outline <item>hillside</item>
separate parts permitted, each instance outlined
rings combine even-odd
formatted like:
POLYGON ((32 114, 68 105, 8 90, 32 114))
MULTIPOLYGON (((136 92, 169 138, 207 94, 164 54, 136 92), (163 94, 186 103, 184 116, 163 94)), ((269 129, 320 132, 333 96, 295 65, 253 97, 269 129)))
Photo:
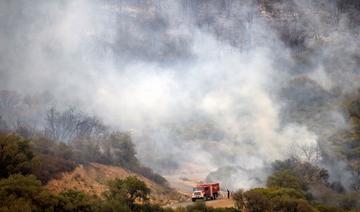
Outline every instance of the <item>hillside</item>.
POLYGON ((46 187, 51 192, 57 194, 62 192, 68 190, 72 189, 81 191, 89 195, 101 196, 102 193, 108 189, 106 182, 113 179, 118 178, 122 179, 129 176, 135 176, 139 179, 145 182, 150 189, 151 193, 150 202, 162 205, 171 205, 178 202, 187 200, 189 198, 185 195, 183 195, 167 187, 158 184, 141 175, 137 174, 133 172, 117 166, 113 166, 100 164, 96 163, 89 163, 91 164, 77 166, 72 172, 64 173, 57 179, 53 179, 49 181, 46 187))

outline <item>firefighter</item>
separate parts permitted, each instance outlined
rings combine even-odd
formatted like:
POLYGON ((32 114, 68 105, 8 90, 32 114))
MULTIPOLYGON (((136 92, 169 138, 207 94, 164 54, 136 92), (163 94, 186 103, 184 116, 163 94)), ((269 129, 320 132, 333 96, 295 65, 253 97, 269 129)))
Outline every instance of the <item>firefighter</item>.
POLYGON ((227 196, 229 200, 230 198, 230 192, 227 188, 227 196))

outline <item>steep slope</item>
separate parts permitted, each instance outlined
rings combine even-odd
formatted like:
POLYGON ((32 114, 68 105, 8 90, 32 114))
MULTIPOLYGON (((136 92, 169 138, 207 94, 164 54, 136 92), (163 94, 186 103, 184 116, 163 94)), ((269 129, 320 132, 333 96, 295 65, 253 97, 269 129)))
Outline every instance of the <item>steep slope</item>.
POLYGON ((102 193, 107 190, 108 186, 106 184, 107 181, 117 178, 124 178, 128 176, 135 176, 146 183, 146 184, 151 190, 151 195, 150 202, 162 205, 170 205, 175 203, 179 201, 183 201, 187 199, 186 195, 182 195, 175 191, 170 188, 165 187, 158 184, 140 175, 120 167, 116 166, 112 166, 95 163, 90 163, 90 164, 78 166, 74 171, 67 173, 63 173, 60 178, 49 181, 45 188, 49 189, 53 193, 59 193, 66 190, 70 189, 74 189, 79 190, 87 194, 101 196, 102 193))

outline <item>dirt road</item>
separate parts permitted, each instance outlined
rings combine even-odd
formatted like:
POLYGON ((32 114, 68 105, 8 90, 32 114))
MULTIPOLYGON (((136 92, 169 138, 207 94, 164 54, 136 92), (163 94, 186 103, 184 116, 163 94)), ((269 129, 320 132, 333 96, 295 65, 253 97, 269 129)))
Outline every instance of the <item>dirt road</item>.
POLYGON ((234 201, 231 199, 217 199, 219 200, 207 201, 206 200, 206 205, 210 207, 217 208, 221 208, 234 207, 234 201))
MULTIPOLYGON (((210 200, 205 202, 206 206, 216 208, 221 208, 234 207, 234 203, 232 199, 218 199, 216 200, 210 200)), ((191 201, 188 201, 184 202, 178 203, 172 206, 172 208, 182 207, 186 207, 195 204, 191 201)), ((200 199, 199 201, 201 201, 200 199)))

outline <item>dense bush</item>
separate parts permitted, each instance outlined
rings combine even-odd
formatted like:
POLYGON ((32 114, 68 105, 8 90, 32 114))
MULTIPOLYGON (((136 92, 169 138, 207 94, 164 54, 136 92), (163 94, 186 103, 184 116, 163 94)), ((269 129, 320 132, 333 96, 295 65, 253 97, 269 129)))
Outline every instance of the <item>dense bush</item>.
POLYGON ((160 206, 148 204, 148 201, 150 190, 143 182, 134 177, 128 177, 124 179, 116 179, 109 182, 110 188, 104 195, 104 199, 101 199, 95 196, 89 196, 80 191, 72 190, 68 190, 56 195, 52 195, 45 189, 41 186, 41 182, 33 175, 25 176, 18 174, 16 174, 0 180, 0 211, 7 211, 11 212, 16 211, 22 212, 33 211, 59 211, 64 212, 76 211, 89 212, 93 211, 110 212, 123 212, 130 211, 147 212, 170 211, 161 208, 160 206))
POLYGON ((245 192, 240 190, 234 194, 233 198, 235 202, 236 207, 240 209, 245 208, 251 212, 264 211, 305 211, 316 211, 305 198, 303 193, 292 188, 256 188, 245 192))
POLYGON ((57 203, 56 199, 52 196, 45 190, 41 186, 41 182, 37 180, 35 176, 25 176, 18 174, 12 175, 8 178, 0 180, 0 211, 34 211, 53 210, 57 203))
POLYGON ((244 193, 244 206, 251 211, 254 212, 270 211, 271 205, 271 201, 267 198, 261 193, 251 190, 244 193))
POLYGON ((329 176, 328 171, 311 164, 297 160, 293 158, 282 161, 277 161, 273 163, 273 174, 268 177, 267 183, 268 187, 274 187, 293 188, 303 193, 307 200, 311 202, 323 211, 328 208, 334 211, 355 209, 359 209, 360 205, 358 199, 359 194, 355 192, 353 193, 347 194, 344 188, 340 182, 334 182, 330 183, 328 182, 329 176))
POLYGON ((46 183, 50 180, 57 177, 60 174, 64 172, 69 172, 75 169, 76 165, 73 161, 63 159, 63 158, 56 157, 49 155, 37 155, 32 161, 32 174, 34 174, 42 183, 46 183))
POLYGON ((291 171, 289 170, 282 170, 284 171, 279 171, 272 174, 267 180, 267 186, 270 187, 275 187, 292 188, 296 190, 306 190, 306 184, 302 181, 303 180, 291 171))
MULTIPOLYGON (((312 183, 321 184, 327 186, 329 186, 328 178, 329 180, 329 175, 327 170, 319 167, 308 162, 301 161, 295 158, 291 158, 283 161, 276 161, 272 164, 273 172, 272 176, 276 179, 281 180, 278 178, 284 177, 288 177, 293 179, 287 179, 291 181, 298 184, 297 186, 303 190, 307 190, 306 186, 312 183)), ((269 178, 268 181, 272 181, 269 178)), ((291 186, 296 186, 294 185, 288 185, 291 186)))
POLYGON ((125 203, 130 209, 133 209, 135 205, 135 201, 145 203, 149 200, 150 190, 143 181, 140 180, 133 176, 130 176, 124 179, 116 179, 109 182, 109 190, 105 194, 108 200, 116 200, 116 201, 125 203))
POLYGON ((90 139, 78 139, 74 141, 70 145, 53 141, 43 136, 35 137, 30 140, 23 139, 23 138, 14 134, 0 133, 0 178, 7 177, 11 174, 21 173, 22 174, 33 174, 44 183, 57 176, 59 173, 72 171, 76 167, 76 163, 85 163, 96 162, 105 164, 118 165, 140 174, 150 179, 159 184, 167 186, 168 184, 165 178, 153 172, 150 168, 142 166, 136 157, 136 153, 130 136, 125 133, 115 133, 105 137, 100 140, 100 144, 96 144, 94 140, 90 139))
POLYGON ((72 160, 74 157, 73 149, 68 145, 64 143, 58 142, 56 142, 46 137, 42 136, 40 137, 33 137, 31 140, 31 150, 36 154, 49 155, 65 159, 72 160))
POLYGON ((0 134, 0 178, 5 178, 13 174, 30 174, 32 165, 31 162, 34 156, 30 149, 29 141, 25 140, 18 136, 13 134, 0 134))
POLYGON ((328 182, 329 175, 327 171, 311 164, 292 158, 284 161, 275 161, 273 164, 273 173, 267 178, 267 188, 256 188, 248 191, 238 190, 233 196, 234 201, 237 208, 241 209, 245 208, 249 211, 336 211, 358 211, 360 204, 360 194, 356 192, 352 193, 345 193, 342 185, 337 182, 333 183, 328 182))
POLYGON ((61 144, 56 144, 44 139, 35 140, 30 142, 14 134, 4 134, 4 133, 0 135, 0 178, 5 178, 13 174, 23 174, 21 175, 33 174, 44 183, 46 182, 58 174, 65 171, 72 171, 75 167, 75 163, 69 160, 63 159, 70 156, 69 150, 61 144))
POLYGON ((284 188, 279 187, 275 188, 256 188, 249 191, 251 191, 262 194, 263 195, 268 199, 283 198, 289 198, 302 199, 306 199, 304 193, 300 191, 296 190, 292 188, 284 188))
POLYGON ((340 208, 334 206, 330 206, 321 204, 316 204, 314 207, 320 212, 343 212, 344 210, 340 208))
POLYGON ((170 209, 169 209, 165 211, 172 212, 237 212, 241 211, 235 208, 217 208, 207 207, 204 202, 196 202, 195 204, 188 206, 184 208, 170 209))
POLYGON ((99 202, 100 200, 95 197, 90 197, 83 193, 79 191, 73 190, 69 190, 61 193, 57 196, 56 195, 57 203, 55 209, 57 211, 62 211, 66 212, 77 211, 88 212, 95 211, 99 210, 99 202))
POLYGON ((73 152, 71 148, 67 145, 63 143, 58 143, 51 140, 45 137, 37 137, 32 139, 30 143, 31 147, 31 151, 33 152, 34 156, 32 160, 32 167, 31 171, 42 183, 46 183, 51 179, 57 176, 63 172, 69 172, 76 168, 76 164, 73 160, 73 152))

